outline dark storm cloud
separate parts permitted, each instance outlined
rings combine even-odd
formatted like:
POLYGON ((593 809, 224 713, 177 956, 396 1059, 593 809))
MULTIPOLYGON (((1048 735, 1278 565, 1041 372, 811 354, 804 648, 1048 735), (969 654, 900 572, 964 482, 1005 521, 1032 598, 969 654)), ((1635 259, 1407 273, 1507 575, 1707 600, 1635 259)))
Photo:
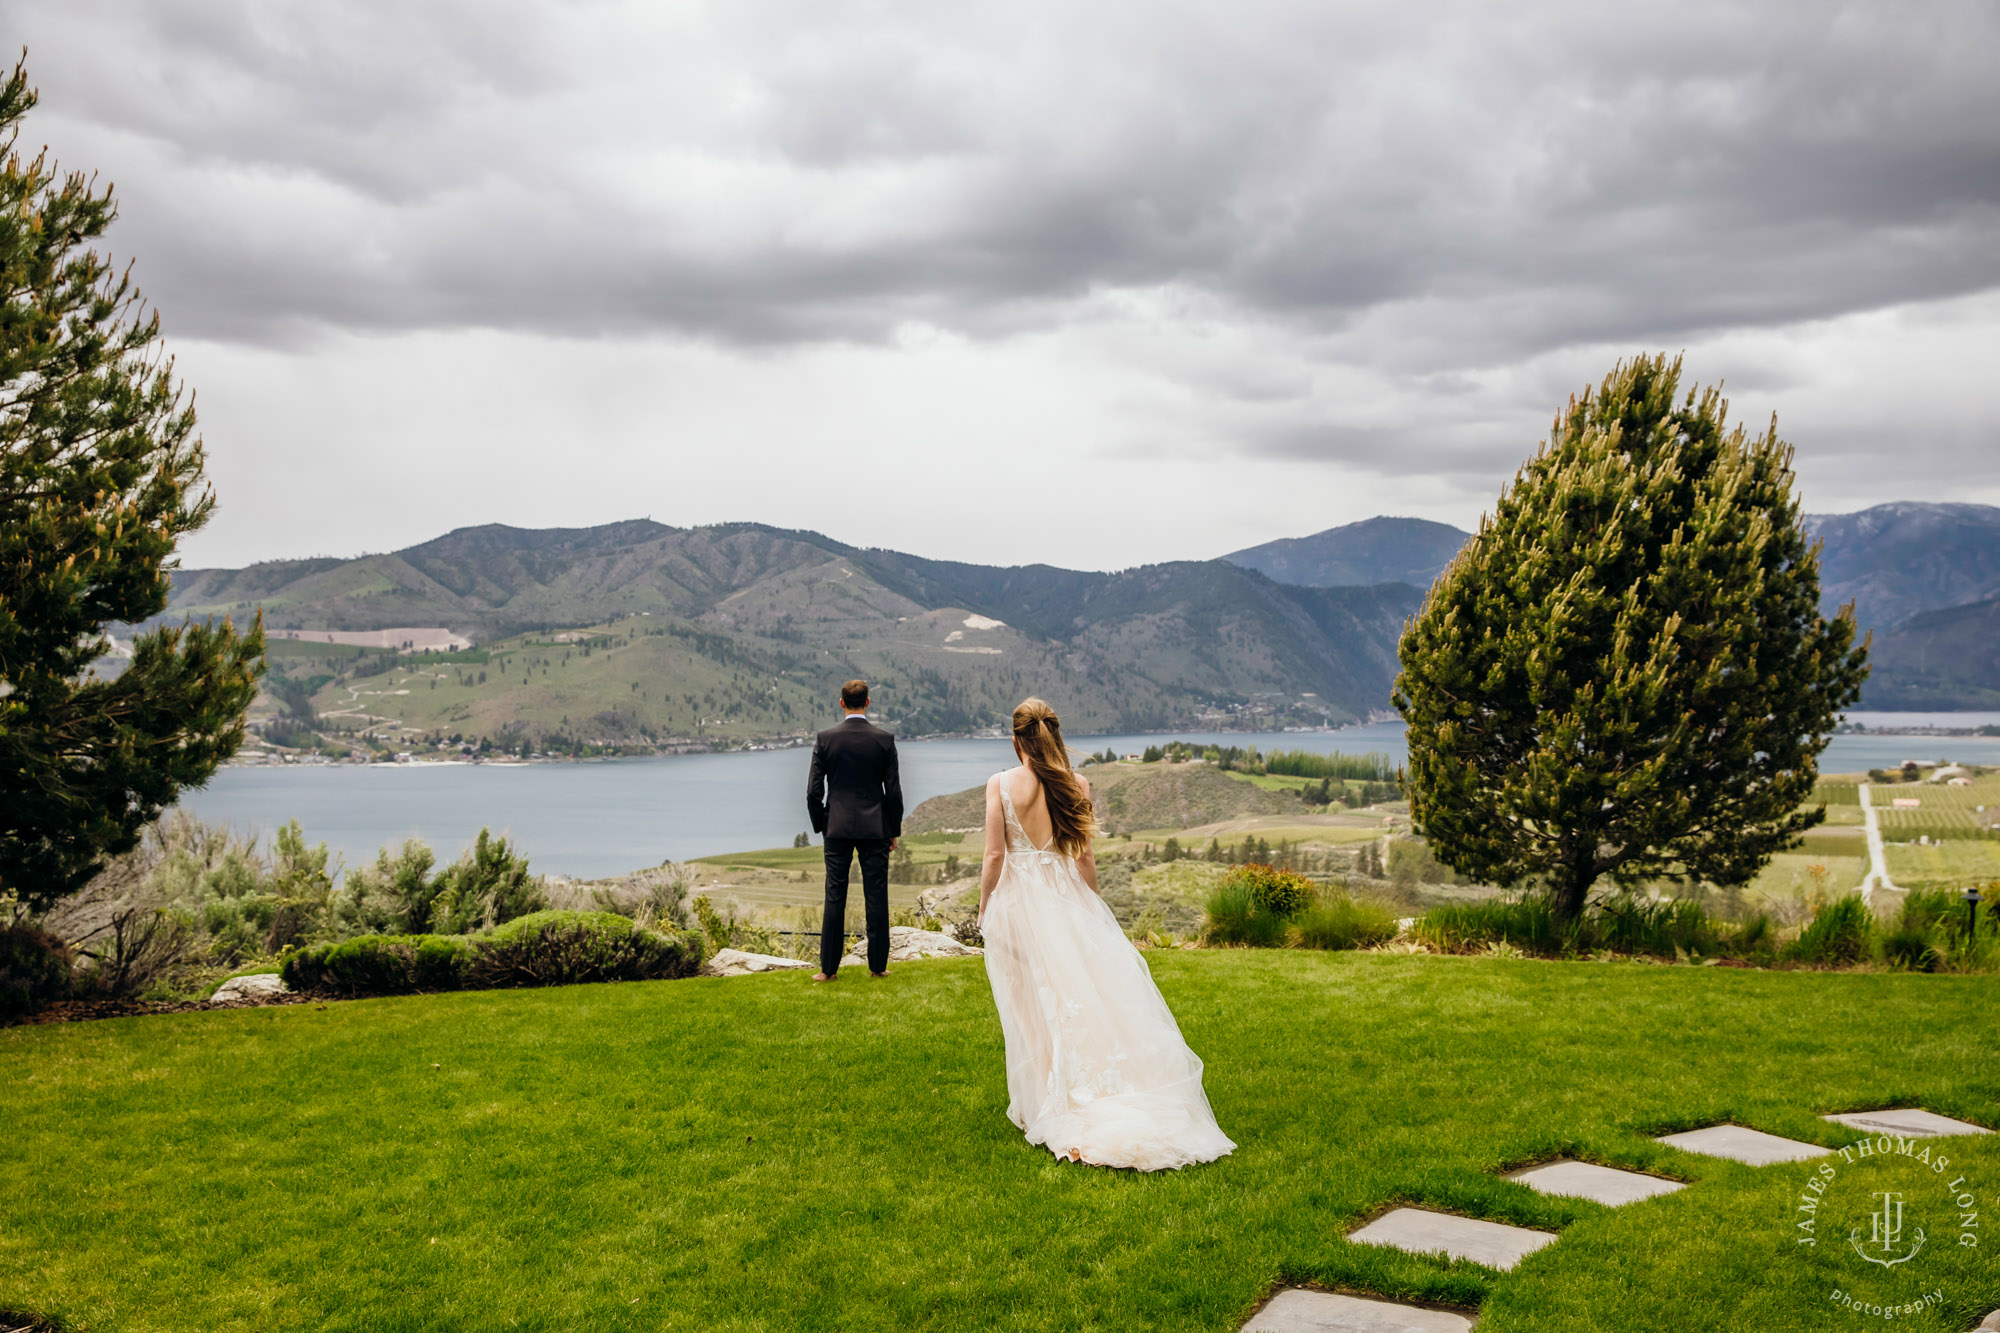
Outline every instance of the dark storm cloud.
MULTIPOLYGON (((1355 7, 1273 4, 1004 7, 785 5, 688 6, 97 4, 37 0, 19 8, 45 103, 34 124, 69 160, 116 176, 126 206, 116 236, 179 333, 254 343, 289 340, 328 326, 366 331, 487 327, 591 337, 663 332, 747 344, 884 337, 909 320, 985 336, 1038 325, 1104 290, 1190 287, 1256 318, 1331 337, 1366 326, 1361 357, 1408 373, 1529 356, 1542 348, 1784 324, 2000 284, 2000 14, 1989 4, 1355 7)), ((1312 446, 1291 424, 1273 448, 1344 455, 1337 431, 1312 446)))

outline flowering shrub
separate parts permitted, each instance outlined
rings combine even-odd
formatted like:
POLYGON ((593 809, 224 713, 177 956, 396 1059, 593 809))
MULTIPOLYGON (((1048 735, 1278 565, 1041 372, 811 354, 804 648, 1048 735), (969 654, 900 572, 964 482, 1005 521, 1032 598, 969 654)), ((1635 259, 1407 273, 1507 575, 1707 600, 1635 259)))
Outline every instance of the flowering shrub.
POLYGON ((1251 863, 1233 867, 1222 881, 1226 887, 1246 891, 1252 906, 1265 913, 1287 919, 1295 916, 1312 902, 1317 888, 1311 880, 1297 872, 1261 863, 1251 863))

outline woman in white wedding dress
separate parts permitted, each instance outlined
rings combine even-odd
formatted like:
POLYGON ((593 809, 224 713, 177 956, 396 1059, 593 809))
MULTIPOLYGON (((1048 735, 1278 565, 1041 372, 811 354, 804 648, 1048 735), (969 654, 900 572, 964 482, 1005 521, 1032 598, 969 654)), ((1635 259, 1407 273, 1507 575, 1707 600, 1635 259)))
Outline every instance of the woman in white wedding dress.
POLYGON ((1010 1118, 1034 1142, 1071 1161, 1151 1171, 1213 1160, 1236 1146, 1218 1127, 1202 1086, 1203 1064, 1187 1046, 1143 959, 1099 895, 1091 838, 1096 828, 1087 784, 1072 771, 1056 715, 1044 701, 1030 698, 1013 711, 1013 743, 1023 766, 994 775, 987 785, 986 840, 980 902, 986 965, 1004 1035, 1010 1118))

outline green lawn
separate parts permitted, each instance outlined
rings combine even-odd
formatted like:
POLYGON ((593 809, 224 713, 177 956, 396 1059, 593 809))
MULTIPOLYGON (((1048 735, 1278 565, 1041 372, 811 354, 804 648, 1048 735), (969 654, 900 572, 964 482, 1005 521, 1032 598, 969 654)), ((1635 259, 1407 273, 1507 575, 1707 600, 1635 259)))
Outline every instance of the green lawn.
MULTIPOLYGON (((1059 1163, 1006 1124, 999 1030, 978 961, 903 965, 890 980, 814 987, 799 975, 443 995, 0 1030, 9 1144, 0 1169, 0 1308, 24 1305, 92 1330, 455 1329, 1233 1329, 1276 1283, 1298 1282, 1483 1308, 1481 1330, 1810 1329, 1869 1325, 1827 1313, 1827 1291, 1843 1279, 1836 1246, 1809 1260, 1793 1253, 1791 1203, 1810 1166, 1749 1167, 1667 1151, 1646 1136, 1724 1119, 1832 1145, 1851 1139, 1815 1113, 1905 1102, 2000 1126, 1991 979, 1453 958, 1221 951, 1148 955, 1207 1071, 1209 1092, 1237 1155, 1176 1174, 1145 1177, 1059 1163), (1346 1243, 1343 1233, 1398 1200, 1558 1230, 1564 1238, 1510 1273, 1346 1243), (1538 1196, 1491 1173, 1563 1152, 1694 1180, 1692 1189, 1620 1210, 1538 1196)), ((1942 1242, 1925 1254, 1922 1287, 1946 1290, 1944 1309, 1896 1324, 1956 1333, 2000 1303, 2000 1266, 1942 1242)), ((1952 1157, 1999 1212, 2000 1139, 1953 1142, 1952 1157)))

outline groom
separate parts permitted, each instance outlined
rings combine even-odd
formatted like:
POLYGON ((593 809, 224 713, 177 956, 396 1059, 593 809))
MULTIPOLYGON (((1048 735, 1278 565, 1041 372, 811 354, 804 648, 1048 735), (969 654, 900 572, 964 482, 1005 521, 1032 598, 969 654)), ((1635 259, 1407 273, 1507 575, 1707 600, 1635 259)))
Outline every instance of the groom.
POLYGON ((823 834, 826 872, 820 970, 813 981, 834 981, 843 951, 846 901, 852 857, 858 853, 861 867, 869 969, 876 978, 887 975, 889 932, 887 894, 888 860, 901 832, 903 805, 895 737, 867 720, 869 693, 865 680, 849 680, 839 692, 845 719, 838 725, 817 734, 809 772, 806 803, 813 831, 823 834))

